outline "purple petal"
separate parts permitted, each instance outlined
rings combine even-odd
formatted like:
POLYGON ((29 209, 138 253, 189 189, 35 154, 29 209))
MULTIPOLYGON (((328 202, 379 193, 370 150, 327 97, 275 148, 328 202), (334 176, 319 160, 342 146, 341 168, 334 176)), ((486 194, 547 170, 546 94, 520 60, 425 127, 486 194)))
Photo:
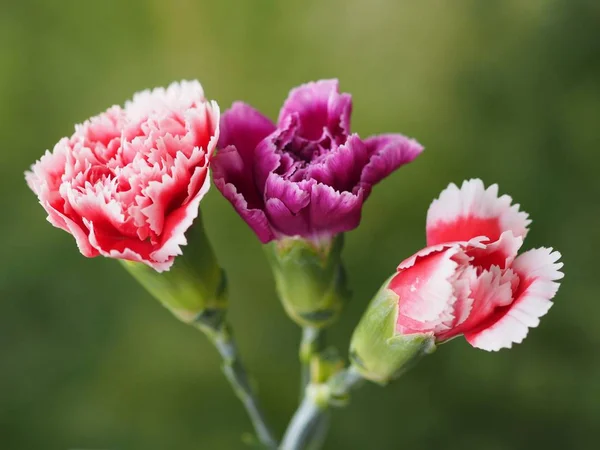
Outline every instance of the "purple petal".
POLYGON ((310 232, 309 223, 307 215, 302 213, 298 214, 292 213, 289 208, 285 205, 281 199, 277 198, 269 198, 266 203, 266 211, 271 224, 282 234, 288 236, 294 236, 299 235, 305 237, 310 236, 310 232))
POLYGON ((213 158, 211 163, 215 185, 232 204, 238 213, 252 228, 262 242, 267 242, 275 238, 264 213, 264 201, 254 178, 255 150, 258 143, 274 130, 275 126, 266 118, 253 108, 243 103, 237 102, 223 116, 221 122, 221 137, 219 142, 220 150, 213 158))
POLYGON ((280 166, 282 160, 282 156, 285 156, 284 150, 292 141, 298 129, 298 116, 295 114, 286 118, 279 128, 264 139, 258 144, 255 153, 254 173, 255 179, 255 184, 261 194, 264 194, 266 181, 270 174, 280 166))
POLYGON ((360 181, 363 168, 369 161, 369 156, 366 146, 356 134, 349 137, 345 143, 327 153, 315 163, 311 164, 308 170, 309 176, 322 183, 330 186, 339 191, 352 191, 360 181))
POLYGON ((325 130, 329 131, 329 135, 335 139, 341 135, 346 136, 349 132, 352 103, 350 94, 339 94, 337 80, 323 80, 315 82, 308 83, 291 90, 289 95, 281 110, 279 117, 279 123, 283 122, 287 117, 295 113, 299 115, 300 124, 299 131, 299 136, 306 139, 316 141, 322 138, 325 130))
POLYGON ((310 209, 311 225, 313 234, 319 236, 326 234, 331 235, 352 230, 359 225, 361 217, 361 212, 363 201, 363 190, 360 188, 356 194, 349 192, 339 192, 329 186, 320 183, 312 186, 310 209))
POLYGON ((401 166, 414 160, 424 149, 416 140, 408 138, 399 134, 385 134, 367 138, 364 142, 367 147, 367 151, 370 156, 370 161, 363 169, 361 177, 361 182, 369 188, 377 183, 401 166))
POLYGON ((275 235, 263 210, 250 208, 243 195, 238 192, 234 184, 226 183, 222 178, 213 180, 216 186, 226 199, 230 202, 241 217, 252 229, 256 234, 262 243, 265 244, 274 239, 275 235))
POLYGON ((213 158, 211 162, 211 166, 213 171, 213 178, 215 181, 222 180, 224 184, 231 184, 235 186, 236 190, 244 197, 250 208, 256 208, 261 209, 263 205, 262 197, 257 190, 254 182, 252 166, 252 161, 245 161, 241 154, 235 146, 231 145, 220 150, 213 158))
POLYGON ((273 132, 276 128, 272 121, 250 106, 241 102, 235 102, 232 107, 223 114, 220 125, 220 136, 218 147, 223 148, 231 145, 235 146, 247 165, 250 168, 256 146, 260 141, 273 132))
POLYGON ((327 126, 331 133, 331 137, 337 140, 336 137, 340 136, 344 137, 350 135, 350 122, 352 110, 352 99, 351 95, 346 93, 338 94, 337 93, 329 97, 328 108, 328 124, 327 126))
POLYGON ((279 198, 293 214, 297 214, 309 204, 311 196, 311 187, 314 182, 310 181, 293 182, 285 179, 277 174, 271 173, 266 181, 265 198, 267 201, 272 198, 279 198))
POLYGON ((299 235, 308 236, 310 228, 309 224, 310 220, 307 207, 309 205, 311 197, 311 188, 315 181, 302 181, 297 183, 287 180, 276 174, 272 173, 267 180, 265 193, 266 205, 266 211, 274 227, 283 234, 290 236, 299 235))

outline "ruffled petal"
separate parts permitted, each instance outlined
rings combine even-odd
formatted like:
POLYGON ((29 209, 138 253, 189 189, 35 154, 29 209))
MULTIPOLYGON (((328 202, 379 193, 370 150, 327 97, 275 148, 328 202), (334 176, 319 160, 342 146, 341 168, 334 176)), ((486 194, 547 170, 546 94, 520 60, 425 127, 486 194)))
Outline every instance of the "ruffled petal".
POLYGON ((267 180, 265 192, 266 208, 266 212, 270 222, 279 234, 290 236, 300 235, 301 236, 306 236, 310 234, 310 221, 309 212, 307 208, 311 199, 311 189, 314 181, 291 182, 276 174, 271 174, 267 180))
POLYGON ((539 323, 539 318, 546 314, 552 305, 552 299, 558 291, 559 283, 555 282, 563 278, 561 270, 563 264, 558 262, 561 257, 560 253, 550 248, 541 248, 528 251, 518 256, 512 265, 512 269, 518 276, 520 280, 514 294, 515 299, 510 305, 499 309, 478 329, 464 334, 468 342, 475 347, 490 351, 496 351, 502 348, 511 348, 513 343, 521 343, 528 333, 529 328, 537 327, 539 323))
MULTIPOLYGON (((475 270, 468 271, 463 275, 463 279, 469 283, 469 300, 464 300, 464 305, 469 304, 469 310, 467 315, 465 311, 456 311, 455 316, 457 320, 450 330, 437 336, 439 341, 443 341, 464 333, 470 332, 488 319, 493 312, 499 308, 504 307, 512 303, 513 297, 512 285, 518 280, 518 276, 510 270, 504 271, 496 266, 492 266, 489 270, 485 270, 477 276, 475 270)), ((463 305, 456 305, 462 307, 463 305)))
POLYGON ((299 114, 299 136, 307 140, 316 141, 321 139, 326 131, 329 136, 337 137, 348 134, 350 129, 350 118, 352 106, 350 94, 339 94, 338 80, 323 80, 305 84, 291 90, 289 95, 280 112, 279 124, 292 114, 299 114))
POLYGON ((272 121, 250 106, 242 102, 235 102, 232 107, 223 114, 221 121, 220 139, 218 145, 219 149, 229 146, 234 146, 239 153, 246 167, 250 168, 253 164, 255 150, 260 141, 276 130, 276 128, 272 121))
POLYGON ((171 174, 164 174, 159 181, 150 181, 147 187, 143 190, 143 194, 150 200, 150 205, 140 210, 147 218, 147 222, 153 232, 157 235, 162 235, 164 224, 167 217, 175 208, 179 208, 185 198, 189 198, 188 187, 190 185, 192 174, 189 169, 188 166, 201 168, 202 173, 197 177, 201 177, 204 184, 208 174, 208 170, 204 152, 197 148, 195 148, 196 156, 201 163, 189 164, 187 159, 183 153, 178 153, 173 163, 171 174))
POLYGON ((476 237, 467 242, 447 242, 425 247, 400 263, 397 268, 398 271, 412 267, 419 260, 431 254, 447 249, 457 247, 464 251, 462 252, 456 253, 455 257, 461 257, 461 263, 465 263, 471 260, 467 255, 466 249, 468 251, 473 248, 485 248, 485 245, 480 242, 486 238, 484 237, 476 237))
POLYGON ((225 182, 223 178, 218 179, 214 178, 215 185, 223 195, 233 206, 236 211, 240 216, 251 228, 256 234, 260 241, 265 244, 276 238, 275 234, 263 209, 251 208, 244 196, 239 192, 234 184, 225 182))
POLYGON ((426 248, 414 255, 402 264, 397 273, 390 282, 388 287, 399 296, 399 313, 397 321, 397 332, 405 334, 420 332, 433 331, 437 325, 448 319, 444 314, 448 310, 448 306, 454 303, 456 299, 452 282, 459 265, 455 257, 462 251, 459 244, 446 248, 426 248))
POLYGON ((360 224, 362 206, 364 199, 363 191, 359 190, 355 193, 337 191, 331 187, 317 182, 312 188, 310 206, 310 218, 311 234, 316 237, 329 236, 352 230, 360 224))
POLYGON ((283 160, 286 156, 289 160, 289 155, 285 154, 285 150, 292 142, 297 132, 299 120, 297 115, 294 114, 287 117, 280 125, 278 129, 266 137, 257 146, 253 158, 253 168, 254 184, 259 194, 263 196, 265 189, 267 180, 272 172, 277 170, 279 172, 285 171, 285 167, 280 167, 283 160))
MULTIPOLYGON (((512 231, 503 232, 497 241, 489 243, 478 248, 473 248, 468 251, 469 256, 473 258, 470 264, 483 269, 488 270, 493 266, 497 266, 502 269, 510 267, 523 243, 523 238, 514 236, 512 231)), ((485 240, 487 243, 487 236, 485 240)))
POLYGON ((433 201, 428 211, 427 220, 427 245, 433 245, 443 242, 459 241, 468 240, 476 236, 486 236, 490 242, 496 242, 504 231, 512 231, 513 236, 524 238, 527 232, 527 227, 530 223, 527 213, 519 212, 519 204, 511 205, 512 199, 509 195, 498 196, 498 186, 495 184, 486 189, 480 179, 475 179, 463 182, 460 189, 454 184, 450 184, 441 194, 439 198, 433 201))
POLYGON ((173 82, 166 88, 161 87, 145 90, 135 93, 132 99, 125 102, 125 110, 129 118, 133 121, 137 121, 149 116, 153 113, 167 111, 182 111, 205 102, 206 101, 203 89, 200 83, 196 80, 183 80, 179 82, 173 82))
POLYGON ((364 141, 369 155, 370 155, 369 162, 362 171, 361 182, 370 187, 376 184, 400 167, 414 160, 425 148, 415 140, 406 137, 400 134, 382 134, 384 135, 373 136, 368 138, 364 141))
POLYGON ((219 109, 217 103, 206 101, 201 85, 196 81, 183 81, 169 86, 139 93, 122 108, 115 106, 75 127, 75 133, 69 138, 63 138, 55 147, 53 153, 47 153, 26 175, 27 182, 48 212, 51 223, 73 234, 82 253, 87 257, 101 255, 144 262, 158 270, 167 270, 185 241, 183 234, 197 215, 198 204, 207 186, 208 166, 219 136, 219 109))
POLYGON ((82 254, 87 257, 93 257, 98 256, 99 252, 90 243, 88 235, 88 231, 83 224, 79 225, 73 220, 54 208, 47 202, 44 207, 48 213, 48 221, 54 226, 62 229, 73 235, 76 241, 77 247, 82 254))
POLYGON ((189 203, 185 204, 171 212, 166 218, 163 231, 160 237, 161 241, 158 248, 149 255, 153 261, 160 263, 166 263, 174 260, 174 257, 182 254, 181 246, 187 245, 187 241, 185 233, 193 223, 198 215, 200 202, 210 188, 210 177, 207 175, 204 182, 197 194, 189 203))
POLYGON ((350 136, 346 142, 327 153, 323 158, 309 166, 307 170, 308 177, 333 188, 339 191, 347 191, 352 192, 355 187, 359 184, 362 168, 368 163, 368 153, 365 145, 358 136, 355 134, 350 136))
POLYGON ((311 197, 311 188, 314 182, 310 181, 293 182, 285 179, 279 175, 271 173, 266 182, 265 197, 267 201, 272 198, 280 199, 292 214, 296 215, 309 204, 311 197))
MULTIPOLYGON (((224 113, 221 122, 221 137, 218 145, 220 149, 212 161, 214 179, 216 187, 234 207, 238 213, 249 225, 264 244, 275 238, 264 211, 265 205, 262 193, 264 189, 264 182, 258 183, 255 177, 255 164, 265 164, 265 158, 258 158, 256 154, 257 146, 261 141, 275 130, 275 125, 267 118, 250 106, 241 102, 235 102, 229 110, 224 113)), ((278 158, 273 156, 267 174, 278 165, 278 158)))
POLYGON ((186 130, 187 136, 191 142, 190 148, 198 147, 205 152, 209 160, 212 158, 217 148, 217 144, 220 139, 220 109, 218 104, 214 100, 200 105, 195 108, 187 110, 184 114, 186 125, 186 130))
POLYGON ((310 235, 310 228, 309 219, 305 211, 295 214, 291 211, 281 199, 277 198, 271 198, 266 201, 266 214, 272 226, 277 232, 277 234, 289 236, 301 236, 305 237, 310 235))
POLYGON ((256 188, 252 174, 252 168, 246 165, 240 153, 235 146, 230 146, 221 149, 212 160, 213 178, 218 189, 224 194, 221 188, 230 185, 234 186, 237 193, 242 196, 247 204, 247 208, 254 209, 262 209, 264 206, 263 198, 256 188))
POLYGON ((93 222, 83 219, 84 224, 89 231, 89 242, 98 253, 103 256, 118 259, 125 259, 138 262, 142 262, 158 270, 168 270, 173 261, 167 262, 169 264, 157 263, 149 257, 153 247, 151 242, 132 238, 125 238, 121 236, 96 227, 93 222))

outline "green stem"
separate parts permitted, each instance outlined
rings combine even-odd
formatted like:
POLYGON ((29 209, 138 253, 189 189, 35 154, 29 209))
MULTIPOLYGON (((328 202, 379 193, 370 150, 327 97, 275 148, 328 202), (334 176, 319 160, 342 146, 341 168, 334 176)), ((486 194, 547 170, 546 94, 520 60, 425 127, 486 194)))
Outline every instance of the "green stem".
POLYGON ((311 381, 311 362, 314 356, 319 354, 322 350, 324 345, 324 330, 314 327, 306 326, 302 328, 302 336, 299 351, 299 356, 301 367, 300 401, 303 399, 306 388, 311 381))
POLYGON ((328 420, 329 412, 329 407, 335 400, 346 397, 352 389, 358 386, 365 379, 351 366, 334 376, 325 384, 308 386, 303 400, 293 417, 284 436, 281 446, 281 450, 318 450, 324 442, 323 425, 328 420))
POLYGON ((267 448, 272 449, 276 449, 278 445, 277 440, 267 423, 266 418, 248 378, 246 371, 240 359, 235 341, 227 324, 220 324, 217 326, 212 326, 208 327, 204 325, 198 326, 208 337, 218 351, 222 358, 222 369, 233 390, 244 406, 253 425, 258 439, 267 448))
POLYGON ((313 440, 313 436, 319 431, 321 423, 325 420, 328 410, 327 405, 321 403, 312 395, 308 391, 294 415, 287 429, 282 442, 281 450, 305 450, 313 440))

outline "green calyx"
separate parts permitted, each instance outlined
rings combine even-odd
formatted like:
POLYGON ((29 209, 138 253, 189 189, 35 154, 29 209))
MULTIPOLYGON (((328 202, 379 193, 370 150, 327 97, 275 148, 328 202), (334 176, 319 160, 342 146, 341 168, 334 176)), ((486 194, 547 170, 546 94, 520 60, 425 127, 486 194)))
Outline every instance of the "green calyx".
POLYGON ((396 325, 399 307, 397 294, 387 288, 390 280, 387 280, 371 302, 361 319, 352 336, 350 347, 350 358, 353 366, 364 378, 380 384, 386 384, 399 376, 414 365, 422 356, 432 353, 436 349, 434 336, 427 334, 418 334, 404 335, 396 333, 396 325))
POLYGON ((343 245, 343 235, 339 234, 331 240, 319 243, 299 238, 287 238, 275 241, 266 245, 266 251, 274 276, 278 294, 288 315, 300 326, 307 327, 321 328, 329 325, 337 319, 349 294, 346 283, 346 278, 341 259, 341 253, 343 245))
POLYGON ((169 271, 159 273, 150 267, 142 263, 121 260, 122 264, 131 275, 152 295, 182 321, 188 323, 200 323, 218 327, 223 320, 228 306, 227 293, 227 283, 225 274, 218 264, 217 260, 204 231, 200 216, 186 234, 188 242, 182 255, 177 256, 173 265, 169 271))

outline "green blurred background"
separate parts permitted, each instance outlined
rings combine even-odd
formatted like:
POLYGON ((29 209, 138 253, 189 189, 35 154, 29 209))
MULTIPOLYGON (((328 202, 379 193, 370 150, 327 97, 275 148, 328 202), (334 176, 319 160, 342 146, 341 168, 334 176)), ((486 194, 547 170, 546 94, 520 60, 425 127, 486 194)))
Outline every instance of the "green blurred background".
MULTIPOLYGON (((566 277, 552 310, 521 346, 494 354, 472 349, 461 339, 446 345, 389 388, 368 386, 356 393, 349 409, 336 411, 326 449, 595 449, 600 435, 600 294, 597 251, 600 240, 600 155, 600 2, 594 0, 416 1, 374 0, 235 1, 149 0, 3 0, 0 5, 0 97, 2 249, 0 276, 0 448, 9 450, 62 449, 243 449, 240 438, 251 426, 219 371, 217 354, 198 332, 177 322, 111 259, 83 259, 69 234, 51 227, 23 179, 23 171, 80 121, 130 97, 135 91, 185 78, 198 78, 223 109, 243 98, 274 118, 290 87, 309 80, 338 76, 343 90, 354 94, 353 129, 363 135, 392 130, 417 137, 428 149, 420 158, 379 185, 367 203, 360 228, 348 234, 345 257, 355 297, 329 336, 342 349, 368 300, 399 261, 424 245, 424 221, 428 204, 449 182, 477 176, 511 194, 535 220, 525 246, 553 246, 563 253, 566 277)), ((214 188, 202 204, 209 235, 231 281, 232 318, 246 362, 260 383, 264 404, 278 431, 282 431, 296 404, 298 377, 295 348, 300 332, 283 316, 259 242, 214 188)))

